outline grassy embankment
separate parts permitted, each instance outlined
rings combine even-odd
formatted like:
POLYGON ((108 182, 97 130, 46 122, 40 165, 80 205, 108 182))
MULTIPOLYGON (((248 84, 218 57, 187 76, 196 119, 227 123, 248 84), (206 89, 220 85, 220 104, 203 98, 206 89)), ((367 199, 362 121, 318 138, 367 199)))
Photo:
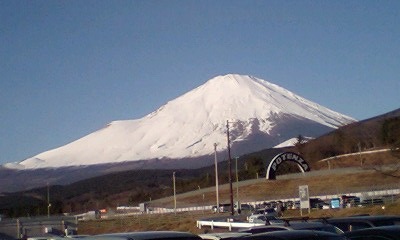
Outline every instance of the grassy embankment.
MULTIPOLYGON (((161 230, 168 230, 187 231, 199 234, 213 231, 208 228, 197 229, 196 225, 196 221, 202 218, 215 217, 215 214, 198 212, 185 212, 187 213, 167 214, 150 214, 134 216, 135 217, 120 218, 108 220, 102 220, 83 222, 79 223, 79 234, 94 234, 118 232, 140 231, 161 230)), ((386 205, 384 210, 379 206, 360 208, 356 208, 336 210, 314 210, 309 214, 303 212, 303 216, 307 216, 312 218, 338 216, 347 216, 359 214, 366 214, 377 215, 381 214, 390 215, 400 215, 400 202, 386 205)), ((299 210, 289 210, 285 212, 285 217, 299 217, 300 213, 299 210)), ((230 216, 226 214, 221 216, 230 216)), ((222 231, 219 229, 215 231, 222 231)))
MULTIPOLYGON (((375 190, 385 188, 399 187, 400 179, 374 171, 366 171, 361 173, 345 174, 337 174, 324 176, 304 177, 293 179, 270 181, 263 179, 251 182, 247 185, 243 183, 240 184, 239 195, 241 202, 251 202, 271 199, 288 198, 293 198, 298 196, 298 185, 309 185, 310 195, 325 195, 346 192, 359 192, 375 190)), ((173 214, 147 214, 130 217, 84 222, 80 222, 78 228, 79 234, 93 234, 117 232, 157 230, 170 230, 187 231, 195 233, 211 232, 209 228, 198 229, 196 226, 196 221, 202 218, 215 217, 220 215, 210 213, 209 211, 198 211, 196 212, 190 212, 173 214)), ((400 200, 396 200, 391 203, 385 205, 383 210, 382 206, 364 207, 359 207, 347 209, 333 210, 312 210, 310 214, 303 211, 303 216, 307 216, 313 218, 320 217, 347 216, 359 214, 368 214, 375 215, 380 214, 391 215, 400 215, 400 200)), ((215 189, 212 188, 208 189, 203 189, 186 194, 177 195, 177 207, 195 206, 200 204, 211 205, 215 204, 215 189), (202 196, 204 193, 204 201, 202 196)), ((168 207, 173 208, 173 197, 157 200, 152 202, 152 206, 168 207)), ((220 202, 229 202, 229 187, 226 185, 220 187, 220 202)), ((300 210, 287 210, 284 217, 296 217, 300 216, 300 210)), ((234 184, 234 195, 236 200, 236 189, 234 184)), ((221 216, 230 216, 226 214, 221 216)))

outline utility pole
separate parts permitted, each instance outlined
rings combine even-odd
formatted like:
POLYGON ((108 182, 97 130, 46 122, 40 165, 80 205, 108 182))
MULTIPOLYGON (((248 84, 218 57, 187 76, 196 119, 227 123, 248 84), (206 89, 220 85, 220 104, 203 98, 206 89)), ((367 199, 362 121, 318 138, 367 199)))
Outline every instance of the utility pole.
POLYGON ((363 164, 361 154, 361 144, 359 141, 358 144, 359 155, 360 163, 361 167, 363 164))
POLYGON ((216 202, 217 212, 219 212, 219 191, 218 174, 218 170, 217 153, 217 143, 214 143, 214 152, 215 168, 215 176, 216 192, 216 202))
POLYGON ((229 177, 230 195, 230 201, 231 215, 234 215, 233 196, 232 179, 232 163, 230 147, 229 127, 229 122, 227 119, 227 125, 226 123, 227 131, 227 139, 228 157, 228 161, 229 173, 229 177))
POLYGON ((48 212, 47 210, 48 219, 50 216, 50 206, 51 208, 50 199, 49 184, 48 182, 47 185, 47 208, 48 212))
POLYGON ((174 200, 174 212, 176 215, 176 191, 175 176, 175 172, 173 172, 173 186, 174 200))
MULTIPOLYGON (((235 159, 236 161, 235 160, 236 165, 235 163, 236 181, 236 199, 238 203, 238 205, 239 205, 239 191, 238 176, 238 157, 236 157, 235 159)), ((238 208, 239 210, 240 206, 238 206, 238 208)))

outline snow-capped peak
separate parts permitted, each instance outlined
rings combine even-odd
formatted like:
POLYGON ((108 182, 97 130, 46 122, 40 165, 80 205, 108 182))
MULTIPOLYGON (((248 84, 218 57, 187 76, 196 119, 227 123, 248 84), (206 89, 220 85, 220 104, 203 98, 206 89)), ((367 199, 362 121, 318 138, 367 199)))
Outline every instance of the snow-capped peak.
MULTIPOLYGON (((111 122, 108 126, 62 147, 45 152, 19 163, 27 168, 58 167, 141 160, 166 158, 177 159, 196 157, 212 154, 214 150, 213 143, 221 143, 221 147, 226 146, 226 126, 227 120, 232 124, 231 128, 233 141, 246 143, 247 147, 236 154, 242 154, 262 148, 272 147, 274 145, 260 142, 261 137, 272 138, 275 131, 286 131, 279 128, 279 124, 290 122, 292 129, 298 122, 304 125, 326 127, 325 131, 353 122, 352 118, 340 114, 303 98, 279 86, 251 76, 230 74, 209 79, 206 83, 183 95, 169 102, 155 111, 140 119, 111 122)), ((312 136, 301 132, 285 133, 279 132, 280 136, 292 137, 301 134, 312 136)))

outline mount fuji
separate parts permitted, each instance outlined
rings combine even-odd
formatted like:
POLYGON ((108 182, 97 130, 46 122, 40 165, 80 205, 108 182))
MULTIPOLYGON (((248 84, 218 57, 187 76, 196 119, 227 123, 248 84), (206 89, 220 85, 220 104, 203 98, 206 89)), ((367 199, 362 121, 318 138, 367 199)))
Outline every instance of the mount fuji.
MULTIPOLYGON (((310 137, 316 137, 344 125, 354 122, 356 120, 310 101, 274 84, 252 76, 229 74, 212 78, 202 85, 167 103, 155 111, 139 119, 131 120, 113 121, 103 128, 68 144, 42 153, 18 163, 10 163, 3 166, 7 168, 27 169, 54 168, 130 162, 162 161, 171 163, 175 160, 192 158, 197 159, 214 154, 214 144, 218 144, 218 151, 225 151, 227 147, 227 125, 229 130, 233 155, 236 156, 272 147, 299 135, 310 137)), ((198 162, 192 166, 186 163, 186 168, 210 164, 206 161, 198 162)))

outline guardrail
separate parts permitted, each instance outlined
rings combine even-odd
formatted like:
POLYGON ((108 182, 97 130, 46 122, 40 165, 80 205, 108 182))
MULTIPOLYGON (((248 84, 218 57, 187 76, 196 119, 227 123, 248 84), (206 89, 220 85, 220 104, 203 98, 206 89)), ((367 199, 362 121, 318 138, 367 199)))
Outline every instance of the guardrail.
MULTIPOLYGON (((363 155, 370 154, 385 152, 391 151, 394 149, 380 149, 378 150, 361 151, 359 152, 351 153, 339 155, 319 160, 319 162, 323 162, 331 160, 335 160, 342 157, 353 156, 363 155)), ((396 150, 398 150, 397 147, 396 150)))
MULTIPOLYGON (((152 207, 150 211, 144 212, 123 212, 115 213, 111 215, 106 214, 101 216, 102 219, 118 217, 122 217, 138 215, 145 214, 157 214, 176 213, 183 212, 206 211, 211 211, 213 206, 210 205, 206 206, 198 206, 178 208, 174 209, 168 208, 152 207)), ((356 196, 365 199, 375 198, 381 196, 394 196, 400 194, 400 188, 390 189, 373 191, 363 192, 342 192, 338 194, 324 195, 313 195, 309 198, 319 198, 325 200, 341 197, 343 195, 352 196, 356 196)), ((230 222, 204 221, 198 221, 198 226, 208 226, 213 227, 218 225, 218 227, 247 227, 256 226, 256 225, 248 223, 230 222)), ((299 200, 298 196, 293 198, 272 199, 268 199, 261 201, 243 202, 254 206, 270 201, 297 201, 299 200)))

